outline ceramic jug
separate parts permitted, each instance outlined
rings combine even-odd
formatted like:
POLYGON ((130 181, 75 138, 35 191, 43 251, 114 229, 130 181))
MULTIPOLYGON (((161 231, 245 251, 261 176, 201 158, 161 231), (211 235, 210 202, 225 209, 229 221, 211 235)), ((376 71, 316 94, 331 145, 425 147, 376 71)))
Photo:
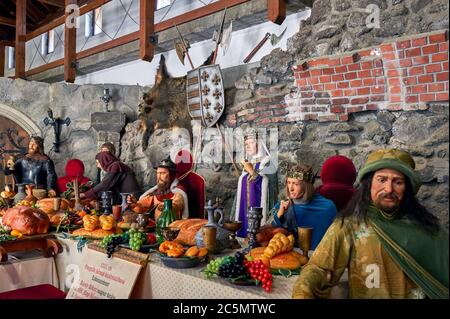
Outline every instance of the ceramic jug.
POLYGON ((26 196, 25 189, 25 185, 27 184, 17 184, 18 191, 17 192, 14 198, 14 204, 16 204, 23 200, 27 195, 26 196))
MULTIPOLYGON (((205 206, 205 210, 207 211, 208 215, 208 223, 204 226, 213 226, 217 228, 216 237, 216 247, 214 253, 219 253, 225 249, 229 247, 229 238, 230 232, 223 227, 223 210, 220 208, 214 208, 211 203, 211 200, 209 200, 207 206, 205 206), (214 215, 216 214, 220 215, 220 220, 216 223, 214 220, 214 215)), ((196 245, 199 247, 203 247, 203 234, 201 228, 196 234, 195 238, 196 240, 196 245)))

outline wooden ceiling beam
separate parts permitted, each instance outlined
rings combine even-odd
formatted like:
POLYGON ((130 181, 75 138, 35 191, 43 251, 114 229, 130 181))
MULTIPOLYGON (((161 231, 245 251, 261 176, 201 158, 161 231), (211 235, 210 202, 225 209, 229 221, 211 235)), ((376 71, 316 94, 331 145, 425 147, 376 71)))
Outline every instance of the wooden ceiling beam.
POLYGON ((154 35, 154 16, 155 0, 140 0, 140 23, 139 38, 140 58, 145 61, 151 62, 153 58, 154 54, 154 43, 150 42, 150 37, 154 35))
POLYGON ((27 14, 27 9, 26 11, 27 4, 27 0, 17 0, 16 3, 16 35, 15 33, 16 38, 15 43, 16 43, 15 50, 15 64, 16 62, 15 71, 15 78, 25 78, 25 43, 27 14))
POLYGON ((64 0, 37 0, 40 2, 44 4, 48 4, 53 6, 56 7, 63 8, 65 7, 64 0))
MULTIPOLYGON (((73 22, 73 26, 70 26, 66 21, 64 28, 64 80, 69 83, 74 83, 76 75, 76 30, 76 21, 70 21, 73 22)), ((77 0, 65 0, 65 4, 67 8, 67 6, 77 4, 77 0)), ((69 20, 69 17, 72 12, 65 12, 65 18, 69 20)))
POLYGON ((0 25, 5 25, 15 27, 16 23, 15 19, 8 18, 1 16, 0 17, 0 25))

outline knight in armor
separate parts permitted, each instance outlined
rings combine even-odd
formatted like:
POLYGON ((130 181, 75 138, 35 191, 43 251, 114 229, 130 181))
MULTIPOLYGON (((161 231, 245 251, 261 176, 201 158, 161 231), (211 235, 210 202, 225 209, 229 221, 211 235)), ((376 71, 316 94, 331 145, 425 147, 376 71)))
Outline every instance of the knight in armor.
POLYGON ((28 151, 26 155, 14 162, 12 159, 8 159, 5 171, 5 175, 13 175, 17 183, 34 184, 36 188, 47 189, 49 197, 56 197, 56 183, 57 177, 56 175, 53 161, 44 153, 44 140, 40 137, 35 136, 31 138, 28 147, 28 151))

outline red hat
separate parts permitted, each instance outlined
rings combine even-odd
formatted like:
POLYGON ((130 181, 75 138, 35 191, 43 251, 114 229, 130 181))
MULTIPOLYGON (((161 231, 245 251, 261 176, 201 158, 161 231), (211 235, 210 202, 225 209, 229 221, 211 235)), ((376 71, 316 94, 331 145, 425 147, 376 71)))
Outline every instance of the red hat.
POLYGON ((357 175, 356 169, 353 163, 348 157, 337 155, 327 159, 322 166, 321 175, 322 185, 317 190, 321 195, 333 201, 339 211, 345 207, 355 191, 353 184, 355 183, 357 175))
POLYGON ((67 176, 75 177, 79 177, 83 176, 85 169, 84 165, 82 161, 78 159, 72 159, 68 161, 66 165, 65 170, 67 176))

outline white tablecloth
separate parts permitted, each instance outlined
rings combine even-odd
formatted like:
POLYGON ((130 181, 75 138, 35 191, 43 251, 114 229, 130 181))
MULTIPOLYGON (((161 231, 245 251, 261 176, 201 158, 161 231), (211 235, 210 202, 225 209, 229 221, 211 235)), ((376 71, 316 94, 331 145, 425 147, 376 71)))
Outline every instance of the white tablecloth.
POLYGON ((28 252, 24 254, 10 254, 8 262, 0 262, 0 292, 4 292, 42 284, 51 284, 58 287, 58 276, 55 263, 54 258, 44 258, 40 252, 28 252))

